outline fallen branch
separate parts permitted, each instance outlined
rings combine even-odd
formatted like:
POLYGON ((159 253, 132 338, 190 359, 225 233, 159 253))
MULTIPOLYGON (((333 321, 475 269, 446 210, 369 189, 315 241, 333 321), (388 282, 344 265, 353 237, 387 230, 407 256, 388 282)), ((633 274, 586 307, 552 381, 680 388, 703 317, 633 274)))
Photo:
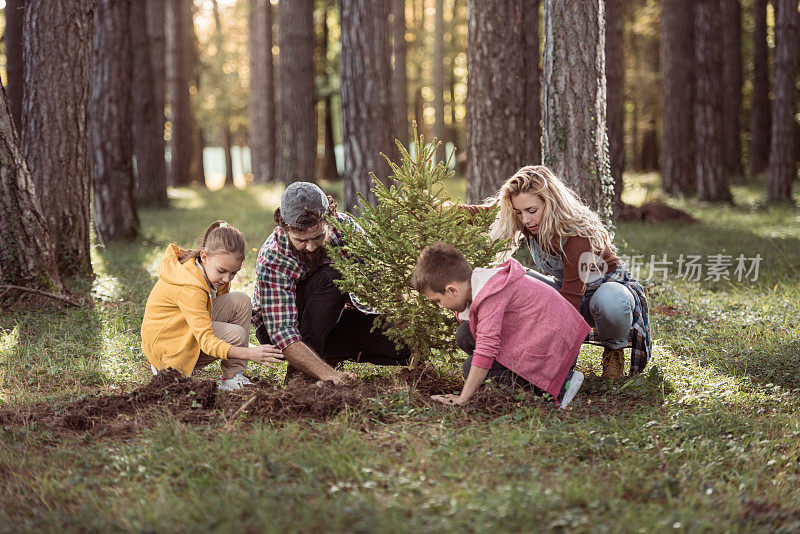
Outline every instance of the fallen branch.
POLYGON ((236 421, 236 418, 248 407, 255 401, 257 395, 253 395, 235 411, 225 426, 225 431, 231 431, 236 421))
POLYGON ((42 290, 13 285, 2 285, 0 288, 0 298, 9 291, 14 290, 35 294, 57 300, 74 307, 80 307, 81 304, 69 298, 42 290))

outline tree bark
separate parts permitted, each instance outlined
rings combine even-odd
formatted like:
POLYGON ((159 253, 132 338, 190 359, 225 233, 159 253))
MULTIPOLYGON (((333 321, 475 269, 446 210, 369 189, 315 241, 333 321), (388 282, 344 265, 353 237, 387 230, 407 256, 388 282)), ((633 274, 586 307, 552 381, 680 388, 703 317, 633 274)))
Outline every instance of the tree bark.
MULTIPOLYGON (((187 32, 186 31, 187 47, 189 54, 189 63, 188 67, 189 77, 189 88, 190 94, 196 94, 200 91, 201 73, 201 67, 199 47, 199 41, 194 24, 194 16, 198 6, 193 0, 189 0, 189 6, 185 12, 187 32)), ((191 96, 189 100, 190 128, 192 138, 189 168, 190 169, 191 183, 196 183, 202 185, 206 185, 204 163, 205 133, 195 120, 194 105, 191 96)))
MULTIPOLYGON (((341 178, 336 164, 335 147, 333 124, 333 100, 334 92, 330 88, 323 99, 324 109, 321 110, 323 123, 323 155, 320 166, 319 176, 329 180, 338 180, 341 178)), ((320 48, 320 52, 324 59, 322 63, 325 68, 325 75, 327 79, 327 86, 332 87, 331 77, 328 73, 329 64, 327 59, 331 51, 330 46, 328 15, 328 11, 335 8, 335 2, 329 5, 327 3, 324 8, 322 40, 320 48)))
POLYGON ((274 79, 274 69, 272 52, 273 38, 272 26, 273 22, 271 3, 267 0, 250 0, 251 14, 249 21, 250 39, 250 67, 251 79, 249 106, 249 134, 252 166, 255 183, 266 183, 275 180, 275 137, 276 133, 274 79))
POLYGON ((7 0, 5 10, 5 38, 7 65, 7 94, 15 127, 18 133, 21 134, 24 87, 23 38, 24 10, 25 0, 7 0))
POLYGON ((753 38, 752 107, 750 121, 750 155, 749 168, 751 177, 767 170, 769 161, 771 126, 771 109, 769 91, 769 49, 767 39, 767 0, 753 0, 752 9, 752 16, 754 23, 753 38))
POLYGON ((156 84, 152 53, 148 31, 148 7, 146 2, 130 2, 130 22, 132 73, 132 109, 131 120, 133 144, 133 151, 136 158, 136 186, 138 206, 153 206, 166 202, 166 169, 164 155, 163 120, 163 108, 159 108, 159 102, 163 103, 163 98, 159 101, 157 91, 164 86, 156 84))
POLYGON ((62 279, 92 276, 90 249, 90 207, 91 167, 88 150, 88 111, 90 95, 93 2, 89 0, 56 0, 45 2, 26 2, 24 28, 25 91, 22 124, 22 145, 40 203, 44 210, 49 232, 56 254, 56 263, 62 279))
POLYGON ((0 284, 9 284, 27 287, 50 289, 50 285, 60 289, 61 285, 55 259, 55 254, 47 229, 47 224, 36 195, 34 183, 23 153, 15 126, 12 121, 11 110, 5 91, 0 84, 2 99, 0 103, 0 236, 4 245, 0 248, 0 284))
POLYGON ((437 152, 437 159, 444 159, 445 155, 444 146, 448 138, 444 114, 444 0, 435 0, 434 35, 433 65, 432 69, 434 100, 434 113, 435 117, 434 130, 434 136, 441 144, 437 152))
POLYGON ((601 0, 545 0, 545 39, 543 86, 544 163, 566 182, 582 199, 604 219, 610 219, 612 215, 613 181, 610 174, 606 122, 605 25, 605 2, 601 0))
POLYGON ((170 74, 169 85, 169 98, 171 113, 171 184, 175 186, 185 186, 192 183, 191 165, 193 136, 193 125, 189 90, 190 80, 190 44, 187 10, 191 13, 188 0, 169 0, 168 29, 167 33, 168 61, 167 69, 170 74))
POLYGON ((500 185, 524 163, 526 115, 525 86, 520 80, 525 80, 525 54, 519 52, 525 48, 525 2, 521 0, 506 0, 491 2, 468 0, 468 30, 467 61, 468 65, 466 113, 467 202, 478 202, 496 193, 500 185))
POLYGON ((280 178, 287 184, 297 181, 314 181, 316 158, 317 122, 316 118, 313 53, 314 55, 313 2, 296 0, 280 3, 278 8, 279 16, 279 41, 280 45, 279 66, 279 78, 281 90, 280 103, 280 178))
POLYGON ((694 191, 697 183, 697 176, 694 139, 694 95, 695 91, 694 24, 686 21, 694 21, 694 0, 662 0, 660 53, 661 59, 661 93, 663 116, 662 151, 663 155, 662 170, 663 187, 666 193, 674 196, 694 191))
POLYGON ((722 43, 720 39, 721 27, 720 14, 721 0, 697 0, 695 10, 695 55, 696 91, 695 108, 696 169, 698 180, 697 198, 701 201, 731 201, 731 196, 727 177, 724 166, 724 145, 722 89, 722 43))
POLYGON ((722 0, 721 11, 718 15, 721 19, 722 31, 723 69, 723 114, 724 158, 725 172, 731 175, 743 175, 741 141, 741 118, 743 76, 742 57, 742 38, 741 34, 742 18, 740 0, 722 0))
POLYGON ((402 144, 407 145, 409 137, 408 110, 408 82, 406 68, 407 59, 406 32, 406 0, 393 0, 392 7, 394 18, 392 27, 393 31, 393 51, 394 55, 393 82, 393 92, 395 121, 396 123, 394 135, 402 144))
POLYGON ((791 201, 793 180, 797 179, 797 150, 795 141, 796 83, 798 64, 798 49, 800 33, 800 17, 796 0, 773 0, 776 13, 775 36, 775 49, 773 95, 772 124, 769 171, 768 195, 769 201, 791 201))
POLYGON ((163 166, 163 172, 159 169, 155 175, 156 203, 167 202, 167 179, 165 155, 165 124, 166 118, 165 113, 166 87, 166 41, 165 24, 167 12, 165 0, 147 0, 147 31, 150 47, 153 76, 154 98, 153 102, 155 117, 159 134, 155 142, 157 157, 161 159, 155 163, 157 168, 163 166))
MULTIPOLYGON (((230 124, 230 110, 226 103, 217 107, 221 119, 220 130, 220 135, 223 142, 223 148, 225 155, 225 177, 224 186, 234 186, 233 176, 232 139, 230 124)), ((212 0, 212 11, 215 24, 216 33, 215 35, 217 68, 222 69, 226 61, 224 49, 224 38, 217 0, 212 0)))
POLYGON ((607 0, 606 7, 606 44, 605 48, 606 58, 607 98, 607 122, 609 145, 609 155, 611 174, 614 184, 613 207, 614 213, 618 214, 622 206, 623 174, 625 158, 624 144, 625 94, 625 48, 624 35, 625 17, 623 0, 607 0))
POLYGON ((103 243, 132 238, 137 235, 139 225, 134 194, 134 180, 132 163, 133 147, 129 122, 131 117, 131 82, 130 3, 118 0, 95 0, 94 22, 95 28, 93 55, 93 81, 91 105, 91 118, 92 168, 94 191, 94 219, 98 237, 103 243))
POLYGON ((524 34, 525 44, 524 48, 525 60, 524 72, 525 76, 525 150, 523 163, 527 164, 536 165, 541 163, 541 137, 542 133, 541 122, 541 74, 540 59, 541 55, 540 36, 540 10, 541 0, 532 0, 525 6, 525 29, 524 34))
POLYGON ((341 62, 341 108, 345 163, 344 184, 344 200, 346 210, 352 209, 358 201, 357 193, 364 195, 370 202, 374 201, 369 172, 384 180, 390 169, 380 154, 384 154, 391 158, 395 157, 392 131, 393 127, 391 50, 388 0, 339 0, 342 37, 341 62))

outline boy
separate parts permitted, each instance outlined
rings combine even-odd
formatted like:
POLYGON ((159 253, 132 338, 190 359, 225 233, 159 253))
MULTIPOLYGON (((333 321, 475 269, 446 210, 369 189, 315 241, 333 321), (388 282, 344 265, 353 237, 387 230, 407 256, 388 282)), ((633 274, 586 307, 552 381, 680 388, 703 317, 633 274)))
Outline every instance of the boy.
POLYGON ((489 377, 501 382, 533 385, 553 395, 563 410, 573 400, 583 381, 583 372, 572 371, 582 342, 591 329, 576 309, 553 288, 527 275, 518 260, 510 259, 493 268, 473 270, 463 254, 453 246, 445 243, 437 243, 424 249, 418 259, 412 275, 413 286, 439 306, 455 312, 461 324, 456 335, 458 345, 470 355, 464 366, 466 382, 460 395, 435 395, 433 399, 448 405, 463 405, 475 394, 483 381, 489 377))

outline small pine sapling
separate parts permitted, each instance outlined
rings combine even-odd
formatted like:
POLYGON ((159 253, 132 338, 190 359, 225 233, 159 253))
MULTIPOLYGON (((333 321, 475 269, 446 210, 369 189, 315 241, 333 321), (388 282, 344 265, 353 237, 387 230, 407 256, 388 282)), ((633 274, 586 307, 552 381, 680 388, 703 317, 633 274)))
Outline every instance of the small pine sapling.
POLYGON ((363 232, 350 225, 331 221, 344 236, 344 245, 332 254, 333 264, 342 276, 337 282, 342 290, 353 294, 362 303, 380 311, 375 320, 375 327, 388 327, 387 334, 396 343, 406 345, 412 352, 412 366, 417 369, 434 354, 448 362, 457 352, 454 341, 456 322, 453 313, 441 309, 413 289, 410 278, 418 256, 425 246, 441 241, 452 244, 463 252, 473 267, 490 266, 505 244, 488 239, 488 229, 496 214, 497 208, 472 215, 451 201, 443 182, 454 175, 446 163, 436 160, 436 143, 426 147, 423 138, 415 135, 415 142, 410 151, 397 142, 402 164, 397 165, 386 157, 392 172, 388 186, 371 174, 376 202, 374 207, 360 194, 355 218, 363 232))

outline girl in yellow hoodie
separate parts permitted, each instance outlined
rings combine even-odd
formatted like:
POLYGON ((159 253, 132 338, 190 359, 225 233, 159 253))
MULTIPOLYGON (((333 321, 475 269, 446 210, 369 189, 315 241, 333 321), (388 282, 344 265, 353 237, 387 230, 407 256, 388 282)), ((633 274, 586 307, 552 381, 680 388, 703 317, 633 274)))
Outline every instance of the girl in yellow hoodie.
POLYGON ((141 332, 143 352, 151 364, 153 372, 172 367, 187 377, 195 370, 220 358, 223 377, 220 390, 238 389, 251 382, 243 375, 248 360, 263 364, 278 362, 283 353, 272 345, 249 346, 249 333, 252 309, 250 298, 243 292, 229 292, 229 284, 240 269, 245 256, 245 241, 241 232, 223 221, 216 221, 210 225, 203 236, 201 248, 192 250, 181 249, 176 244, 169 244, 158 270, 159 278, 147 301, 141 332))

